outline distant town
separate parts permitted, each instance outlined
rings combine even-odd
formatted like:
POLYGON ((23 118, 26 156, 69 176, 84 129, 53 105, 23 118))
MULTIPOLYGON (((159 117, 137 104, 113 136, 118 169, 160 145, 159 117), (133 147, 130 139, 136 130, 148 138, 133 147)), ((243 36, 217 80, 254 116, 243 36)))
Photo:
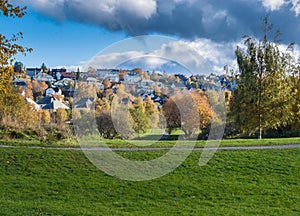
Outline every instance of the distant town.
POLYGON ((43 63, 41 67, 21 69, 22 63, 17 62, 14 67, 15 72, 19 72, 19 75, 15 76, 13 80, 14 85, 20 89, 22 94, 28 102, 32 103, 38 108, 47 109, 51 111, 55 111, 59 108, 70 109, 71 104, 68 98, 72 98, 76 93, 75 83, 77 81, 94 84, 99 98, 106 97, 110 93, 115 94, 120 85, 124 86, 126 90, 136 97, 142 97, 143 101, 148 95, 159 106, 163 105, 166 100, 166 97, 175 91, 184 89, 189 90, 197 89, 204 91, 212 90, 216 91, 221 90, 233 91, 236 87, 236 83, 234 79, 225 72, 221 75, 214 74, 204 75, 197 74, 189 76, 182 74, 169 74, 165 72, 153 71, 149 72, 139 68, 135 68, 131 70, 113 69, 95 69, 91 67, 86 71, 69 71, 65 68, 60 68, 48 69, 43 63))

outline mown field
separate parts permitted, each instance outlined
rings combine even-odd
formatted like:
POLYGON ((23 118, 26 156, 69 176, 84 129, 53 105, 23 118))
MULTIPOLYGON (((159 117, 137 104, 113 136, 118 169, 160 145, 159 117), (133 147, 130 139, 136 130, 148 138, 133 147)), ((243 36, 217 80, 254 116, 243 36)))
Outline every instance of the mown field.
MULTIPOLYGON (((149 181, 139 182, 124 181, 107 175, 93 166, 81 151, 37 149, 0 148, 0 215, 122 215, 300 215, 300 149, 227 151, 218 151, 213 158, 206 166, 199 167, 198 162, 201 152, 193 152, 187 160, 177 169, 161 178, 149 181)), ((163 152, 118 152, 125 157, 140 160, 145 160, 159 156, 163 152)))
MULTIPOLYGON (((225 139, 220 142, 220 146, 226 147, 229 146, 258 146, 281 145, 296 144, 300 144, 300 138, 299 137, 295 138, 269 138, 258 140, 260 139, 225 139)), ((177 140, 166 140, 160 141, 157 136, 153 138, 153 140, 151 136, 149 139, 137 140, 127 140, 115 139, 113 140, 101 139, 106 145, 113 148, 116 147, 120 148, 125 147, 171 147, 176 144, 177 140)), ((75 139, 67 139, 59 141, 43 142, 33 139, 9 139, 11 140, 4 139, 0 139, 0 145, 17 146, 29 146, 52 147, 80 147, 80 143, 75 139)), ((207 144, 205 140, 198 140, 196 141, 183 141, 187 143, 190 142, 195 142, 195 147, 199 147, 199 148, 203 147, 207 144)), ((92 136, 89 146, 99 146, 99 139, 94 141, 92 136)))

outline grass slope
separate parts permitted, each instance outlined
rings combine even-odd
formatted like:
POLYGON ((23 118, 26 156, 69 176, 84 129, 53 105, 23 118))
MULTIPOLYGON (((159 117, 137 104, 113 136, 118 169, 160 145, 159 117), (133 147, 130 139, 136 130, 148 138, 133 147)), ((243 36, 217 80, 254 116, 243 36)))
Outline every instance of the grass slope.
MULTIPOLYGON (((161 178, 150 181, 140 182, 133 182, 125 181, 109 176, 95 168, 80 151, 66 151, 38 149, 19 149, 1 148, 0 153, 0 215, 152 215, 300 215, 300 209, 300 149, 252 151, 218 151, 212 160, 206 166, 198 167, 198 160, 201 152, 193 152, 187 160, 178 168, 171 173, 161 178)), ((161 152, 121 152, 124 157, 141 160, 158 156, 161 152)))

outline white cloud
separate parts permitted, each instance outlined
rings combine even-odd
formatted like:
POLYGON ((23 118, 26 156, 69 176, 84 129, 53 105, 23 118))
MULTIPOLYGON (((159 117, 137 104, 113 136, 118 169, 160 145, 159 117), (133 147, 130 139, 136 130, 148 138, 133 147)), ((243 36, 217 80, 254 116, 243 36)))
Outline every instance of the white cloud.
POLYGON ((140 57, 144 56, 144 52, 134 51, 126 51, 128 52, 117 53, 113 53, 103 54, 97 55, 87 62, 82 62, 83 66, 83 69, 86 70, 90 66, 94 68, 115 68, 122 64, 123 64, 127 61, 140 57))
POLYGON ((291 10, 295 12, 295 13, 297 17, 300 13, 300 1, 298 0, 291 0, 292 7, 291 10))
MULTIPOLYGON (((204 74, 213 72, 218 73, 224 73, 223 67, 228 64, 231 67, 236 67, 234 52, 237 43, 219 43, 206 39, 198 39, 192 42, 183 40, 173 41, 164 44, 159 48, 146 53, 142 51, 134 51, 116 52, 105 54, 99 54, 83 65, 85 69, 91 66, 95 68, 114 68, 120 66, 129 65, 133 67, 140 66, 147 70, 162 70, 166 69, 172 70, 172 66, 175 62, 183 67, 188 69, 191 73, 195 74, 199 73, 204 74)), ((171 73, 173 71, 166 71, 171 73)))
POLYGON ((280 9, 285 5, 287 4, 286 0, 261 0, 264 7, 268 9, 268 10, 275 11, 280 9))
POLYGON ((288 5, 291 5, 290 10, 296 14, 294 15, 298 16, 300 13, 300 1, 298 0, 261 0, 264 7, 269 10, 271 11, 275 11, 279 10, 288 5))

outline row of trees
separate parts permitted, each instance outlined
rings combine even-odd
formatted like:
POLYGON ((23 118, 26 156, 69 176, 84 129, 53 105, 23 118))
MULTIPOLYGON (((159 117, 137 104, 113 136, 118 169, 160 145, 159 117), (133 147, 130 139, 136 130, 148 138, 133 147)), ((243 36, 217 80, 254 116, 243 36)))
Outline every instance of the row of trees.
MULTIPOLYGON (((161 106, 153 101, 150 96, 145 97, 144 100, 140 97, 136 97, 124 90, 124 86, 120 85, 115 93, 107 94, 107 90, 111 90, 108 85, 106 90, 102 93, 101 98, 95 96, 95 88, 93 84, 81 83, 77 86, 78 95, 73 104, 82 97, 92 97, 96 98, 95 105, 91 110, 79 108, 79 110, 73 109, 73 120, 84 118, 85 120, 79 121, 80 126, 89 130, 88 122, 95 117, 99 132, 103 137, 108 138, 120 137, 125 138, 137 137, 151 130, 158 132, 167 132, 170 134, 174 130, 179 128, 189 137, 199 133, 209 125, 213 117, 219 118, 219 112, 212 110, 210 100, 207 93, 200 90, 179 92, 173 95, 161 106)), ((218 93, 211 91, 208 95, 217 102, 218 93)))

